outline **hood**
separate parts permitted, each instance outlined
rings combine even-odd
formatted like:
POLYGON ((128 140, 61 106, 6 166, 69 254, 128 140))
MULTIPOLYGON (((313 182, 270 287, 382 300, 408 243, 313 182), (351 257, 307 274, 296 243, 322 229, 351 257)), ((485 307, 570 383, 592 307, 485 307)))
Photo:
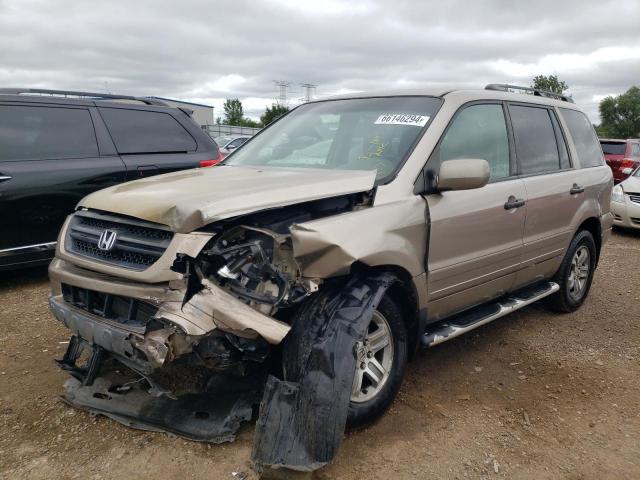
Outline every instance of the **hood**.
POLYGON ((376 171, 334 170, 299 168, 295 169, 285 168, 224 165, 177 172, 134 181, 110 187, 88 195, 80 202, 78 206, 130 216, 169 226, 175 232, 188 233, 215 221, 267 209, 347 194, 367 191, 374 187, 376 171))
POLYGON ((631 176, 627 178, 627 179, 620 183, 626 193, 640 193, 640 177, 636 176, 631 176))

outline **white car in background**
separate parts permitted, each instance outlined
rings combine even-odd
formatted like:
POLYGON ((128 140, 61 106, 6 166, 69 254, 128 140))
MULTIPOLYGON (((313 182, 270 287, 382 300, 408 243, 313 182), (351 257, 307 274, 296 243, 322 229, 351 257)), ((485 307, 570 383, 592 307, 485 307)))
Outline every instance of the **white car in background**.
POLYGON ((613 188, 612 194, 611 211, 614 217, 613 222, 614 226, 630 228, 640 229, 640 167, 633 174, 613 188))
POLYGON ((218 137, 215 140, 218 145, 220 149, 221 154, 225 157, 234 151, 241 146, 248 140, 252 137, 249 136, 224 136, 218 137), (220 141, 217 140, 220 139, 220 141))

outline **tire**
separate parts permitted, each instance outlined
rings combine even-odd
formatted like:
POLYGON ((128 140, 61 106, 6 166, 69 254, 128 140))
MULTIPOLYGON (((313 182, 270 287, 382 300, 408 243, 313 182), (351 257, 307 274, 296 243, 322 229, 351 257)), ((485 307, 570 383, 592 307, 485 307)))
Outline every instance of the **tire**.
POLYGON ((560 290, 548 298, 546 302, 547 307, 556 312, 567 313, 577 310, 584 302, 589 292, 595 270, 597 254, 596 245, 592 234, 586 230, 580 230, 573 239, 559 269, 552 280, 560 285, 560 290), (587 259, 583 258, 586 253, 587 259))
POLYGON ((363 342, 359 342, 357 354, 358 357, 351 399, 348 410, 347 428, 357 428, 371 423, 383 414, 389 407, 399 391, 407 362, 408 346, 407 330, 401 314, 401 310, 389 295, 385 295, 381 300, 373 316, 368 333, 363 342), (388 374, 384 375, 379 387, 374 387, 373 377, 380 377, 379 365, 382 365, 388 374), (388 345, 374 352, 381 344, 382 334, 388 334, 388 345))

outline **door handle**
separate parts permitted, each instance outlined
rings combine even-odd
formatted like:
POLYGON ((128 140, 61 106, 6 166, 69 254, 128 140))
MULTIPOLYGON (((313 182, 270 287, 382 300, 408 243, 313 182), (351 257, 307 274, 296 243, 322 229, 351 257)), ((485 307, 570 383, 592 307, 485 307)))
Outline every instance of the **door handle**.
POLYGON ((4 175, 0 174, 0 182, 8 181, 8 180, 12 179, 12 177, 7 175, 4 175))
POLYGON ((525 205, 525 200, 523 199, 519 199, 512 195, 510 195, 506 203, 504 205, 505 210, 509 210, 521 207, 525 205))
POLYGON ((572 195, 575 194, 579 194, 584 192, 584 187, 580 186, 576 183, 574 183, 570 191, 571 196, 572 195))

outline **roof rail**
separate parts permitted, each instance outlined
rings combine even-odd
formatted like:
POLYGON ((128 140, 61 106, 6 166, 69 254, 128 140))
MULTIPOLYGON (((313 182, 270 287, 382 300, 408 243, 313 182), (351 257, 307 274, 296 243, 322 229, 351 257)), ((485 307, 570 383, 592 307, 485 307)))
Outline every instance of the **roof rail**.
POLYGON ((485 90, 503 91, 508 92, 512 90, 520 91, 537 96, 552 98, 571 103, 575 103, 571 96, 546 90, 530 87, 526 87, 507 84, 489 84, 485 86, 485 90))
POLYGON ((18 95, 23 94, 38 94, 56 96, 61 96, 86 97, 92 100, 125 100, 138 101, 148 105, 169 106, 168 104, 160 100, 150 98, 125 95, 110 94, 89 92, 58 90, 30 88, 0 88, 0 94, 18 95))

